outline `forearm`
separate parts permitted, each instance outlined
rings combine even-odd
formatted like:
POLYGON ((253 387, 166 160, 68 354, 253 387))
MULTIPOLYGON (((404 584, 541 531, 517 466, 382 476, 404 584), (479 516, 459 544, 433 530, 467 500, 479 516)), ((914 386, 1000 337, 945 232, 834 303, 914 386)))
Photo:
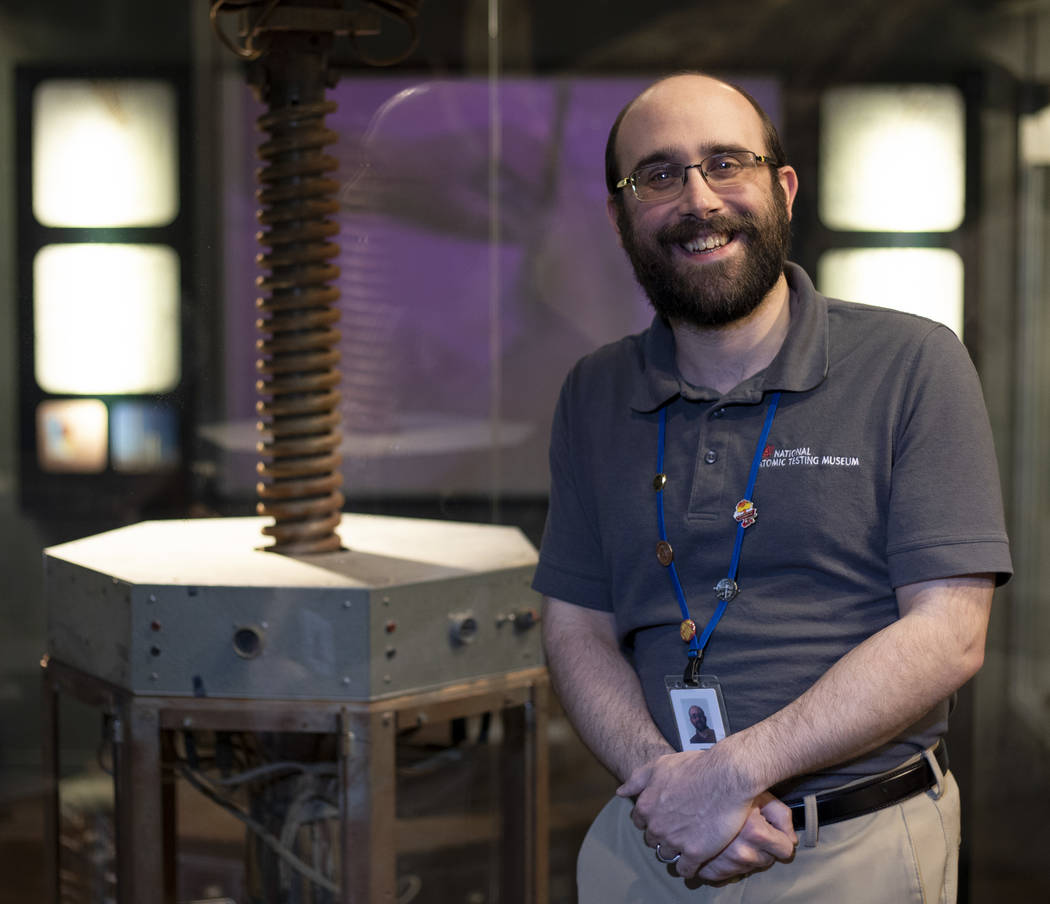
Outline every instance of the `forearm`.
POLYGON ((543 634, 548 667, 556 691, 573 725, 588 748, 622 782, 635 768, 659 755, 674 752, 652 720, 636 673, 619 650, 612 615, 548 598, 544 603, 543 634))
POLYGON ((845 655, 800 697, 760 723, 729 737, 715 748, 746 794, 757 793, 787 779, 854 758, 881 745, 912 725, 971 677, 981 665, 992 592, 992 580, 976 576, 916 585, 901 592, 902 617, 845 655))

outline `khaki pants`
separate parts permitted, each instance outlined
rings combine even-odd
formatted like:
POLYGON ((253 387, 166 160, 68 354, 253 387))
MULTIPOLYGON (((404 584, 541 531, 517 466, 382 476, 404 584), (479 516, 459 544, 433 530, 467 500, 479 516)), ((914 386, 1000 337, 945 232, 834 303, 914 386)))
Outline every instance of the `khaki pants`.
POLYGON ((943 795, 937 800, 930 791, 868 815, 820 827, 817 845, 808 848, 800 842, 792 862, 774 864, 771 868, 720 887, 706 886, 691 887, 657 860, 629 819, 632 802, 614 797, 594 821, 582 845, 576 868, 580 904, 650 904, 654 902, 690 902, 694 904, 876 904, 953 904, 956 900, 960 820, 958 787, 950 773, 945 776, 943 795))

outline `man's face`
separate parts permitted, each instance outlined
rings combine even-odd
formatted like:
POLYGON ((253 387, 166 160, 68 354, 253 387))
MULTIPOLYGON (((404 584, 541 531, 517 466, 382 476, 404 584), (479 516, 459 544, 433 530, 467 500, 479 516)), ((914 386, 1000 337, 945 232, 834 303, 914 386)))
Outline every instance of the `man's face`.
POLYGON ((692 706, 689 711, 689 718, 695 728, 701 730, 707 726, 706 718, 703 710, 696 706, 692 706))
MULTIPOLYGON (((611 206, 622 244, 634 268, 636 276, 658 313, 669 320, 701 327, 720 327, 745 317, 757 307, 781 277, 790 239, 790 211, 795 189, 794 173, 788 166, 776 171, 760 165, 743 184, 717 191, 705 183, 697 169, 688 170, 683 193, 675 200, 639 202, 629 188, 622 190, 622 203, 611 206)), ((680 76, 661 83, 637 101, 623 120, 617 142, 617 158, 625 175, 645 163, 664 161, 692 164, 719 150, 738 149, 767 153, 761 121, 745 98, 720 83, 699 76, 680 76)))

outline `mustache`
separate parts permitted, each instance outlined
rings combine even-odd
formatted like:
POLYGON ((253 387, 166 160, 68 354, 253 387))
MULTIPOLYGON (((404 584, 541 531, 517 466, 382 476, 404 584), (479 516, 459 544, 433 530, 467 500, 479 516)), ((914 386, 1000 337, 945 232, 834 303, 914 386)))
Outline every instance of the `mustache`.
POLYGON ((753 239, 759 235, 759 227, 757 217, 747 212, 736 216, 714 215, 704 219, 687 218, 664 226, 657 230, 654 236, 659 243, 666 245, 681 244, 693 241, 703 236, 714 234, 723 234, 730 235, 738 233, 753 239))

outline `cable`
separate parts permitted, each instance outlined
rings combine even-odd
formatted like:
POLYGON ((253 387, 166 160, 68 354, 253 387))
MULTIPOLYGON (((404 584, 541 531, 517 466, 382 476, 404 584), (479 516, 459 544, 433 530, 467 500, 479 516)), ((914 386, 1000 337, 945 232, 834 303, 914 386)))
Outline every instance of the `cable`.
POLYGON ((255 61, 266 51, 266 47, 253 47, 254 40, 260 32, 259 25, 265 21, 281 0, 214 0, 210 8, 209 16, 212 29, 220 41, 237 56, 248 61, 255 61), (265 1, 266 7, 260 14, 253 26, 252 32, 246 37, 244 47, 239 46, 229 39, 218 23, 218 15, 226 6, 236 10, 242 10, 254 6, 262 5, 265 1))
POLYGON ((199 778, 185 765, 179 763, 178 768, 180 773, 192 787, 243 823, 265 844, 279 857, 311 882, 333 893, 339 893, 339 887, 328 878, 303 861, 287 848, 263 826, 241 810, 236 804, 225 799, 208 785, 209 780, 203 777, 199 778))
POLYGON ((265 776, 280 772, 294 772, 317 775, 336 775, 338 770, 335 764, 308 764, 292 762, 276 762, 252 768, 230 776, 208 780, 213 784, 225 787, 231 787, 246 783, 265 776))
POLYGON ((405 25, 409 31, 409 44, 403 51, 388 58, 374 58, 364 52, 358 42, 355 34, 351 33, 349 37, 354 50, 364 63, 376 67, 388 67, 404 61, 414 52, 418 45, 420 37, 416 21, 423 0, 367 0, 370 4, 405 25))

